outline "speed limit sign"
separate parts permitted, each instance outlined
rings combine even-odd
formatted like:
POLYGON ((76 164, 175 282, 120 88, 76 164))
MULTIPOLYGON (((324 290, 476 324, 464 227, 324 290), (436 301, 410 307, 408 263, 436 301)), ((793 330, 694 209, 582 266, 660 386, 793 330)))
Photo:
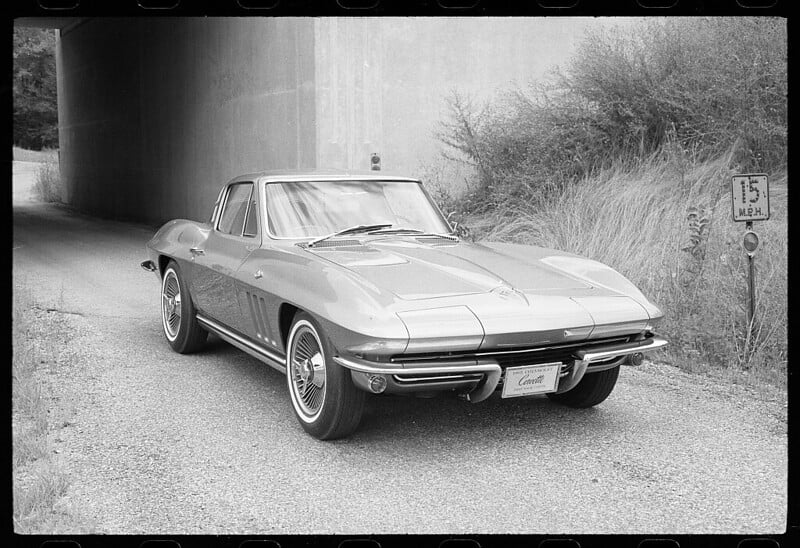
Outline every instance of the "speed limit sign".
POLYGON ((747 222, 769 220, 769 191, 768 178, 766 174, 742 174, 732 176, 732 184, 731 189, 734 221, 742 221, 747 222))

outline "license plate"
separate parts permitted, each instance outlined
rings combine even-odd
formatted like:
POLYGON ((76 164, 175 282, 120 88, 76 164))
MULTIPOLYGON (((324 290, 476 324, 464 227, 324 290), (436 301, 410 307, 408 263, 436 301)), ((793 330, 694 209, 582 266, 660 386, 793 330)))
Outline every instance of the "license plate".
POLYGON ((505 370, 505 378, 502 391, 502 398, 506 398, 536 394, 542 394, 556 391, 558 386, 559 374, 562 364, 559 362, 526 366, 510 367, 505 370))

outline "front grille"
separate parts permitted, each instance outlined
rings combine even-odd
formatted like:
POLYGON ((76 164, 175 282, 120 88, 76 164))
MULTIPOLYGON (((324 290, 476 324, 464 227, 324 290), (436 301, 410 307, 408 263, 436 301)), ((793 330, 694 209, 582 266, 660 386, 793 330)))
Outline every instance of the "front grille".
POLYGON ((444 362, 454 360, 492 360, 497 362, 502 369, 515 366, 557 362, 568 363, 575 360, 574 352, 581 350, 590 350, 595 347, 604 345, 630 342, 635 336, 625 336, 539 347, 508 349, 497 349, 468 353, 451 352, 447 353, 428 353, 396 355, 391 358, 391 362, 402 363, 406 365, 432 365, 437 362, 444 362))
POLYGON ((483 373, 464 373, 462 374, 456 374, 416 375, 405 375, 397 374, 393 375, 394 380, 400 384, 424 384, 434 382, 456 382, 473 381, 477 382, 483 378, 483 373))

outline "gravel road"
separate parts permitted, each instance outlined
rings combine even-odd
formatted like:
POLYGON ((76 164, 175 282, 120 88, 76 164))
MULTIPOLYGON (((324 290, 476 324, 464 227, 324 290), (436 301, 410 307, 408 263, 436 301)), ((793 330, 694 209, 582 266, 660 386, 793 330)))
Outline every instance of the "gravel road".
POLYGON ((360 430, 349 439, 322 443, 304 434, 293 415, 282 375, 214 337, 200 355, 182 356, 171 352, 161 332, 157 278, 138 267, 152 229, 90 218, 50 205, 16 202, 13 214, 13 275, 15 291, 29 291, 40 305, 64 316, 68 331, 58 364, 49 373, 58 460, 73 480, 64 501, 101 532, 178 534, 389 533, 630 533, 637 534, 726 533, 761 534, 786 530, 787 474, 786 396, 782 391, 755 391, 738 385, 718 386, 713 380, 654 362, 623 368, 616 390, 604 404, 591 410, 569 410, 543 398, 503 400, 496 396, 478 405, 451 399, 374 398, 360 430))

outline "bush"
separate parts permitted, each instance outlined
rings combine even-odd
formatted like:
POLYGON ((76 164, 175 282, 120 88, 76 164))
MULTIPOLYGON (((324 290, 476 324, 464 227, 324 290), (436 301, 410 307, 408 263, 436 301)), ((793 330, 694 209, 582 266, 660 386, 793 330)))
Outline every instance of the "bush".
POLYGON ((36 179, 33 190, 38 200, 46 202, 62 202, 59 164, 56 156, 52 156, 40 164, 36 171, 36 179))
POLYGON ((787 113, 787 32, 785 19, 752 17, 724 18, 671 18, 647 23, 629 35, 594 31, 586 36, 567 73, 560 78, 561 87, 589 101, 597 110, 598 125, 618 155, 628 153, 645 154, 656 151, 670 135, 686 150, 700 151, 699 160, 725 152, 737 139, 743 143, 743 168, 756 171, 774 169, 786 162, 787 113))
POLYGON ((756 226, 762 242, 757 254, 757 321, 748 329, 746 308, 747 261, 741 246, 744 225, 732 221, 730 209, 729 178, 737 169, 734 149, 721 157, 686 168, 681 159, 670 158, 663 154, 654 155, 632 170, 616 167, 566 187, 562 193, 550 197, 542 207, 508 205, 470 221, 476 239, 530 244, 572 252, 603 262, 623 273, 666 313, 659 330, 670 340, 668 355, 678 364, 692 370, 712 366, 733 371, 748 371, 776 385, 785 382, 787 355, 787 173, 771 177, 771 219, 756 226))
POLYGON ((734 146, 739 166, 745 171, 774 171, 786 163, 787 127, 787 31, 783 18, 674 18, 651 21, 628 33, 599 31, 588 33, 565 72, 553 74, 545 83, 501 94, 493 104, 476 108, 469 99, 454 92, 449 101, 450 118, 441 125, 440 138, 449 148, 451 157, 475 166, 479 177, 472 197, 473 211, 485 211, 506 202, 539 202, 571 183, 613 166, 631 166, 665 147, 679 152, 689 164, 717 157, 734 146))
POLYGON ((787 82, 785 18, 676 18, 649 20, 631 32, 589 32, 565 71, 553 74, 545 83, 504 93, 491 104, 477 105, 455 91, 449 99, 450 117, 441 125, 440 138, 448 147, 446 157, 473 166, 476 179, 460 197, 445 193, 437 199, 466 220, 475 239, 516 242, 566 250, 604 262, 628 277, 666 313, 661 329, 670 341, 667 355, 688 370, 710 366, 780 384, 785 383, 787 356, 787 82), (744 228, 731 220, 729 186, 732 173, 762 171, 770 174, 772 219, 757 226, 763 244, 757 253, 757 312, 752 326, 747 324, 747 260, 740 246, 744 228))

